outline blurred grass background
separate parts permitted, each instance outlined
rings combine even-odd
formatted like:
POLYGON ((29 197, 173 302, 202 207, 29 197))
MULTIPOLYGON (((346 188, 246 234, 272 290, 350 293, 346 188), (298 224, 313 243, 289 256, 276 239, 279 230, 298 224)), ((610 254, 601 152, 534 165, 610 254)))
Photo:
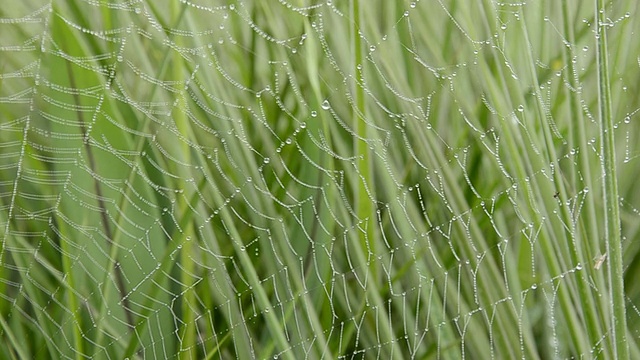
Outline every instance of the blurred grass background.
POLYGON ((638 358, 640 289, 634 278, 638 270, 640 197, 634 189, 639 171, 638 124, 639 42, 632 40, 640 25, 635 1, 607 2, 601 14, 593 2, 564 1, 497 2, 480 0, 424 1, 163 1, 119 2, 14 0, 0 10, 0 294, 0 359, 238 358, 410 358, 481 359, 620 358, 628 345, 629 357, 638 358), (617 268, 624 271, 624 294, 612 292, 617 268), (622 329, 614 327, 614 311, 626 313, 622 329), (603 185, 608 175, 618 184, 617 195, 603 185), (606 131, 602 109, 610 107, 611 130, 606 131), (603 139, 615 136, 612 150, 604 152, 603 139), (622 263, 611 257, 611 246, 622 251, 622 263), (611 153, 618 157, 615 171, 605 161, 611 153), (598 62, 598 48, 608 57, 608 67, 598 62), (610 87, 610 98, 603 95, 601 83, 610 87), (621 246, 611 235, 621 230, 621 246), (608 45, 599 47, 603 31, 608 45))

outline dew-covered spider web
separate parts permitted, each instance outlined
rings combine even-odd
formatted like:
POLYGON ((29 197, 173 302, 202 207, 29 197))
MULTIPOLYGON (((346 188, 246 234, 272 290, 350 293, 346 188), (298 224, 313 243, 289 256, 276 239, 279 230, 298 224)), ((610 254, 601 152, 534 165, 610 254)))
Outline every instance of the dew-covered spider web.
POLYGON ((0 12, 0 358, 128 359, 490 359, 615 358, 623 338, 631 355, 638 355, 640 320, 639 252, 640 196, 633 188, 640 171, 639 125, 640 25, 635 1, 606 2, 600 15, 594 1, 388 0, 171 0, 149 1, 123 0, 4 0, 0 12), (615 328, 613 286, 616 272, 606 227, 621 228, 627 332, 615 328), (612 176, 617 182, 619 219, 612 218, 604 181, 612 176), (607 167, 603 138, 613 131, 617 171, 607 167), (598 61, 600 39, 606 36, 608 67, 598 61), (608 105, 613 127, 605 132, 601 120, 608 105))

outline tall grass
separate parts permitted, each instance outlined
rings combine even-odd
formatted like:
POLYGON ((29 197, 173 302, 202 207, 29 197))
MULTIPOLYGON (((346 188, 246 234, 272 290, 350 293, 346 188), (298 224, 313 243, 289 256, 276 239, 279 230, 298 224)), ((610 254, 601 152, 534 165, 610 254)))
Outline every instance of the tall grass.
POLYGON ((640 25, 635 2, 534 1, 521 3, 478 0, 428 1, 283 1, 183 2, 168 0, 124 4, 82 1, 48 2, 16 1, 0 10, 0 335, 0 359, 236 358, 435 358, 456 359, 639 358, 640 290, 634 278, 640 263, 640 197, 634 189, 639 168, 638 125, 639 43, 632 40, 640 25))

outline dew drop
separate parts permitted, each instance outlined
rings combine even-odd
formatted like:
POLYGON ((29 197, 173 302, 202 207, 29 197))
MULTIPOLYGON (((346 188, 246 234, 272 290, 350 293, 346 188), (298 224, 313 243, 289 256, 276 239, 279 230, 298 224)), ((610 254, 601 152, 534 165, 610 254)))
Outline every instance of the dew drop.
POLYGON ((328 100, 324 100, 321 105, 322 109, 327 110, 330 108, 330 104, 328 100))

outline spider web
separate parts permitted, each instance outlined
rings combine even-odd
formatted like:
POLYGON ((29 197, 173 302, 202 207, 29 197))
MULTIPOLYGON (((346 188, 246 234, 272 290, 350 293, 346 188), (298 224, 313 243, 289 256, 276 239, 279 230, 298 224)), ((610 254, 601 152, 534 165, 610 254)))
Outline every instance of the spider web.
MULTIPOLYGON (((15 350, 3 349, 3 357, 63 358, 471 358, 605 358, 612 347, 607 251, 603 240, 602 157, 599 138, 594 11, 591 2, 562 2, 426 1, 309 1, 84 1, 11 1, 0 10, 0 162, 1 230, 0 309, 3 340, 15 350)), ((619 162, 623 241, 628 276, 636 266, 640 198, 632 192, 640 151, 636 144, 638 47, 621 41, 639 27, 631 9, 612 4, 607 28, 610 38, 615 131, 619 162)), ((637 339, 638 289, 628 277, 627 298, 630 343, 637 339)))

